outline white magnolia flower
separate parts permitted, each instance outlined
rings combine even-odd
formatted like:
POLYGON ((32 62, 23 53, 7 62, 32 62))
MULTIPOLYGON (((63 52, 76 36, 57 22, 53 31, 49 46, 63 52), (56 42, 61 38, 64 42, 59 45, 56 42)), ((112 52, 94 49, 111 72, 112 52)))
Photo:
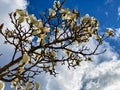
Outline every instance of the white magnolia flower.
POLYGON ((107 35, 109 36, 113 36, 114 35, 114 31, 110 28, 108 28, 106 32, 107 35))
POLYGON ((85 18, 89 18, 89 14, 87 14, 83 17, 85 18))
POLYGON ((0 90, 4 90, 5 86, 4 82, 0 80, 0 90))
POLYGON ((51 54, 52 57, 55 57, 56 56, 56 52, 54 51, 52 51, 51 54))
POLYGON ((34 24, 36 28, 40 28, 43 27, 43 23, 42 20, 39 20, 34 24))
POLYGON ((68 9, 62 9, 64 8, 60 9, 60 13, 65 14, 70 14, 70 10, 68 9))
POLYGON ((27 53, 26 51, 23 55, 23 59, 22 57, 23 63, 27 64, 29 62, 30 58, 28 54, 27 53))
POLYGON ((18 14, 21 16, 27 16, 28 15, 27 11, 19 9, 17 9, 16 12, 18 14))
POLYGON ((24 69, 24 67, 20 67, 19 69, 19 73, 23 73, 24 69))
POLYGON ((50 32, 50 28, 48 27, 44 27, 43 30, 44 33, 46 33, 50 32))
POLYGON ((29 19, 31 23, 36 24, 37 22, 37 21, 36 17, 32 14, 33 15, 28 16, 28 20, 29 19))
POLYGON ((88 27, 88 33, 92 33, 92 28, 90 27, 88 27))
POLYGON ((54 17, 56 15, 56 11, 50 8, 49 11, 49 15, 50 17, 54 17))
POLYGON ((59 7, 60 9, 60 1, 54 1, 54 2, 53 6, 56 11, 59 7))
POLYGON ((22 16, 21 15, 18 19, 18 24, 20 24, 24 21, 24 17, 22 16))
POLYGON ((83 17, 82 17, 80 21, 83 22, 85 22, 89 20, 90 19, 89 14, 87 14, 83 17))
POLYGON ((41 33, 41 29, 39 28, 35 28, 34 32, 33 30, 33 35, 36 35, 41 33))
POLYGON ((40 90, 39 87, 40 89, 40 84, 37 82, 35 82, 35 90, 40 90))
POLYGON ((46 35, 44 34, 40 34, 38 37, 38 38, 37 42, 41 42, 41 40, 45 38, 46 35))
POLYGON ((71 20, 71 14, 65 14, 67 15, 63 15, 62 18, 64 20, 71 20))
POLYGON ((65 26, 65 22, 62 22, 62 28, 66 27, 65 26))

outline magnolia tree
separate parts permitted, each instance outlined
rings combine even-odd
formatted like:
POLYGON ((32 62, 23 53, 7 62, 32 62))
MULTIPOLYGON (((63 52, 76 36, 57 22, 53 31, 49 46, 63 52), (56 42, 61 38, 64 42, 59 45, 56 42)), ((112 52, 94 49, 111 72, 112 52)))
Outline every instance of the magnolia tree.
POLYGON ((11 21, 11 22, 14 26, 14 27, 11 31, 8 27, 6 30, 3 30, 4 23, 0 25, 0 33, 5 39, 5 44, 12 45, 14 48, 13 55, 10 57, 12 58, 7 64, 2 67, 0 67, 0 89, 4 88, 4 83, 2 82, 10 82, 11 84, 11 88, 16 88, 16 90, 30 90, 32 89, 39 90, 39 83, 35 81, 34 77, 42 73, 40 72, 46 72, 51 74, 49 75, 53 75, 56 76, 56 72, 55 68, 58 64, 63 65, 67 65, 69 69, 71 67, 76 68, 74 67, 79 66, 81 61, 92 61, 91 56, 93 55, 97 55, 102 53, 106 51, 104 49, 103 52, 97 52, 97 49, 103 44, 103 40, 110 36, 113 36, 113 31, 108 29, 102 36, 98 32, 98 22, 96 18, 92 17, 90 17, 87 13, 85 16, 81 17, 79 12, 77 10, 73 9, 74 10, 69 10, 69 8, 64 8, 63 5, 65 2, 65 0, 61 1, 63 2, 58 1, 54 1, 53 8, 51 8, 47 9, 45 13, 40 14, 40 18, 38 19, 33 15, 29 15, 27 11, 18 9, 16 11, 9 14, 11 21), (88 43, 92 40, 95 40, 96 44, 95 48, 91 50, 91 49, 87 47, 88 43), (77 49, 75 49, 71 48, 72 45, 76 45, 77 49), (61 55, 58 55, 60 51, 61 55))

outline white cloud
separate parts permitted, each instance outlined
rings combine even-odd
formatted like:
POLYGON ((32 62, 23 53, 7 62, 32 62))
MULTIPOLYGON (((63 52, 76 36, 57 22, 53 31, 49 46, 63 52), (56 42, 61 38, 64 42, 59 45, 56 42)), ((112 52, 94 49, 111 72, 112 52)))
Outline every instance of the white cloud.
POLYGON ((103 62, 100 64, 96 66, 94 64, 91 69, 88 69, 85 73, 85 75, 83 79, 84 84, 83 86, 85 87, 82 87, 82 90, 119 90, 120 88, 119 89, 120 81, 120 61, 118 60, 113 60, 111 61, 103 62), (112 89, 107 89, 110 88, 112 89))
MULTIPOLYGON (((91 62, 82 62, 80 67, 78 67, 75 69, 68 70, 67 66, 60 66, 58 70, 59 74, 55 77, 47 76, 47 79, 48 81, 45 87, 47 88, 42 88, 41 90, 60 90, 108 90, 109 86, 112 88, 109 90, 119 90, 119 88, 120 87, 116 86, 120 84, 120 61, 116 59, 118 59, 118 55, 109 44, 110 43, 105 42, 105 44, 97 51, 100 51, 106 48, 107 49, 106 53, 103 54, 99 56, 94 56, 93 59, 95 61, 91 62), (112 89, 113 88, 115 89, 112 89)), ((93 50, 95 46, 95 42, 93 41, 92 40, 89 44, 89 48, 90 46, 93 50)), ((74 48, 76 47, 71 47, 74 48)))
MULTIPOLYGON (((27 1, 25 0, 0 0, 0 24, 3 23, 4 23, 4 29, 5 27, 12 28, 12 24, 10 23, 10 19, 8 13, 12 13, 11 12, 16 10, 14 9, 26 9, 27 3, 27 1)), ((0 58, 2 61, 2 62, 0 61, 0 63, 7 63, 5 62, 4 62, 3 61, 7 59, 7 58, 4 57, 10 57, 11 54, 13 50, 11 47, 12 46, 8 46, 3 44, 4 43, 4 39, 0 34, 0 50, 1 48, 0 53, 4 53, 3 54, 0 58)))
MULTIPOLYGON (((110 61, 106 61, 101 63, 97 65, 94 63, 89 63, 83 62, 79 68, 75 69, 68 70, 65 66, 61 67, 60 75, 59 73, 57 76, 58 77, 53 77, 49 76, 47 85, 46 90, 57 90, 55 89, 60 90, 118 90, 120 89, 119 84, 120 86, 120 61, 118 60, 112 60, 110 61)), ((43 90, 45 89, 40 89, 43 90)))
POLYGON ((0 23, 6 23, 4 24, 8 26, 6 27, 10 27, 11 26, 10 21, 8 14, 8 13, 12 13, 11 12, 16 10, 17 9, 26 9, 27 2, 25 1, 27 0, 0 0, 0 23))
MULTIPOLYGON (((58 72, 61 73, 56 76, 58 77, 54 77, 48 76, 48 82, 46 86, 46 90, 57 90, 55 89, 60 90, 118 90, 120 89, 119 84, 120 86, 120 61, 118 60, 112 60, 110 61, 106 61, 96 65, 93 61, 93 63, 87 62, 88 63, 84 62, 81 63, 81 67, 79 67, 76 69, 72 69, 70 70, 68 69, 64 66, 62 66, 60 71, 58 72)), ((42 89, 40 90, 45 90, 43 89, 42 89)))

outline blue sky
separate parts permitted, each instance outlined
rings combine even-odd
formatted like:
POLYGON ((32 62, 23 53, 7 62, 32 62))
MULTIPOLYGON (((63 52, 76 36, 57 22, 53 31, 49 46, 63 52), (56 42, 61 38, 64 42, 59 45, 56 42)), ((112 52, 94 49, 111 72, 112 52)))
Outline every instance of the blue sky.
MULTIPOLYGON (((120 25, 118 24, 120 21, 118 15, 118 8, 120 4, 120 1, 118 0, 115 1, 111 0, 99 0, 101 1, 91 0, 93 1, 87 0, 84 1, 80 0, 66 0, 66 2, 64 6, 65 7, 72 9, 74 9, 74 8, 80 11, 81 13, 81 15, 83 15, 87 13, 88 13, 92 16, 95 16, 99 21, 101 26, 106 27, 106 26, 109 27, 109 26, 112 27, 119 27, 120 25)), ((27 7, 27 8, 30 14, 31 13, 36 13, 34 14, 38 15, 38 12, 44 11, 45 9, 50 7, 51 9, 52 5, 52 4, 54 0, 47 0, 47 2, 44 0, 37 1, 37 2, 33 0, 28 0, 29 4, 27 7)))
MULTIPOLYGON (((119 9, 120 5, 120 1, 119 0, 113 1, 115 0, 98 0, 100 1, 92 0, 93 1, 89 0, 84 0, 86 1, 80 0, 66 0, 66 4, 65 2, 64 7, 72 9, 76 9, 80 11, 81 15, 82 16, 83 16, 88 13, 91 16, 93 16, 98 19, 99 23, 99 28, 100 26, 101 31, 105 31, 107 27, 108 29, 109 27, 115 29, 120 27, 120 14, 119 16, 120 11, 119 9)), ((29 4, 27 7, 27 9, 31 15, 33 13, 37 16, 35 17, 40 17, 38 16, 39 14, 37 13, 41 12, 44 12, 46 8, 52 8, 53 6, 53 1, 55 0, 46 0, 48 1, 43 0, 37 1, 37 2, 33 0, 28 0, 29 4)), ((115 44, 118 48, 120 46, 118 45, 119 43, 115 41, 113 42, 112 40, 112 43, 110 43, 113 47, 115 44)), ((117 51, 119 52, 118 49, 117 51)))
MULTIPOLYGON (((82 62, 80 67, 74 70, 75 69, 68 70, 65 66, 57 67, 57 69, 59 73, 57 77, 50 76, 47 74, 42 74, 35 79, 40 82, 41 86, 41 90, 120 90, 120 54, 119 56, 120 50, 120 43, 119 45, 120 37, 120 0, 66 0, 66 2, 64 5, 64 7, 72 9, 76 9, 80 11, 81 15, 82 16, 83 16, 88 13, 91 16, 93 16, 98 19, 100 25, 99 26, 99 30, 100 32, 104 32, 107 28, 112 28, 115 32, 115 36, 110 39, 104 42, 104 44, 99 50, 100 52, 103 48, 108 50, 103 54, 98 56, 93 56, 93 58, 94 62, 82 62)), ((46 8, 52 8, 53 6, 53 1, 55 0, 0 0, 0 23, 5 23, 6 27, 12 28, 12 26, 9 21, 8 16, 8 14, 16 9, 24 9, 28 10, 29 14, 34 14, 38 19, 38 13, 40 12, 44 12, 46 8)), ((8 63, 2 61, 4 60, 8 61, 12 52, 13 48, 10 46, 6 46, 2 44, 4 40, 2 36, 0 36, 1 41, 0 44, 0 52, 3 52, 3 56, 0 57, 0 67, 2 63, 3 64, 8 63)), ((95 45, 95 44, 92 40, 89 44, 89 45, 92 49, 95 45)), ((5 89, 6 90, 13 90, 15 89, 10 89, 7 85, 5 89)), ((73 48, 75 48, 76 49, 77 48, 73 46, 73 48)))

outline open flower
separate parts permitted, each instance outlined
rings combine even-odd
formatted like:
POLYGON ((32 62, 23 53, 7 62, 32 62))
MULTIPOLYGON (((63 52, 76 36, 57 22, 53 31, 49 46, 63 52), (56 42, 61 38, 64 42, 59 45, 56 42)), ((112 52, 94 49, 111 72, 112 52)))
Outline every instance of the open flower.
POLYGON ((23 55, 23 59, 22 57, 23 63, 27 64, 29 62, 30 58, 28 54, 27 53, 26 51, 23 55))
POLYGON ((70 14, 70 10, 69 9, 65 9, 61 8, 60 11, 60 13, 65 14, 70 14))
POLYGON ((36 18, 33 14, 27 17, 28 19, 31 23, 36 24, 37 23, 37 19, 36 18))
POLYGON ((35 90, 39 90, 40 88, 40 84, 37 82, 35 82, 35 90))
POLYGON ((27 16, 28 14, 25 10, 17 9, 16 12, 18 14, 21 16, 27 16))
POLYGON ((34 24, 36 28, 40 28, 43 27, 43 23, 42 20, 39 20, 34 24))
POLYGON ((38 42, 42 42, 40 41, 44 39, 46 35, 45 34, 42 34, 38 35, 37 43, 38 42))
POLYGON ((113 36, 114 35, 114 31, 110 28, 108 28, 106 32, 107 35, 109 36, 113 36))
POLYGON ((46 33, 50 32, 50 28, 48 27, 44 27, 43 30, 44 33, 46 33))
POLYGON ((56 52, 54 51, 52 51, 51 54, 52 57, 55 57, 56 56, 56 52))
POLYGON ((53 6, 56 11, 59 7, 60 9, 60 1, 54 1, 54 5, 53 6))
POLYGON ((85 16, 81 18, 81 23, 84 22, 88 21, 90 18, 89 14, 86 14, 85 16))
POLYGON ((24 21, 24 17, 22 16, 21 15, 18 19, 18 24, 20 24, 24 21))
POLYGON ((56 15, 56 11, 50 8, 49 11, 49 15, 50 17, 54 17, 56 15))

